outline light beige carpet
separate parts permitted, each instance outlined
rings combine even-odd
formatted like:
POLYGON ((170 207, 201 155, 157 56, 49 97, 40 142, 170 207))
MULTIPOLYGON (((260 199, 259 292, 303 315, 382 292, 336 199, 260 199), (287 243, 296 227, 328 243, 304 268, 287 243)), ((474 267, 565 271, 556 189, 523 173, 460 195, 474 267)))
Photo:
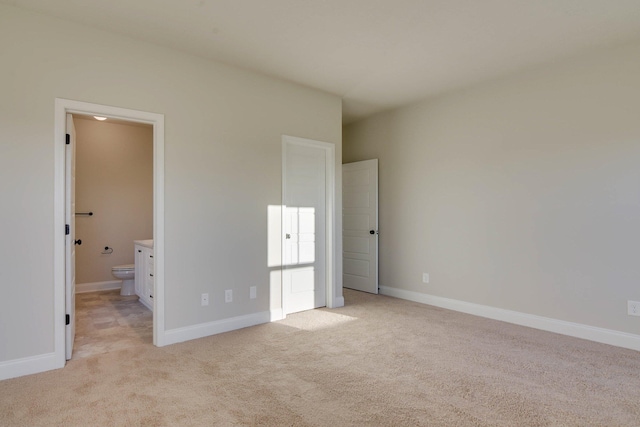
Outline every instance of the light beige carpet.
POLYGON ((244 425, 291 426, 640 426, 640 353, 381 296, 345 291, 347 307, 335 310, 317 310, 292 315, 282 321, 161 348, 143 344, 133 348, 72 360, 64 369, 0 382, 0 426, 223 426, 244 425))

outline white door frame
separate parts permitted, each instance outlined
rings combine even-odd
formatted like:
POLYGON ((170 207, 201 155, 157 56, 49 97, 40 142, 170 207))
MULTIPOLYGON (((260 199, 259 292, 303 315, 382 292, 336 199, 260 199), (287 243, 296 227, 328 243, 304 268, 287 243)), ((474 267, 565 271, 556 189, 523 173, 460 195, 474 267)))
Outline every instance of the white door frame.
MULTIPOLYGON (((286 164, 287 146, 291 144, 319 148, 325 150, 325 175, 326 179, 325 186, 326 195, 325 212, 325 273, 326 307, 331 308, 343 306, 337 298, 335 286, 337 282, 335 274, 336 236, 335 226, 336 222, 335 203, 335 144, 286 135, 282 135, 282 191, 281 230, 285 230, 284 217, 286 202, 286 164)), ((281 281, 281 297, 282 317, 286 318, 285 297, 283 285, 281 281)), ((284 264, 285 237, 283 232, 281 237, 282 259, 284 264)), ((282 268, 286 268, 283 263, 282 268)))
POLYGON ((76 160, 76 131, 73 116, 72 114, 66 114, 66 133, 68 137, 65 147, 65 221, 69 228, 69 234, 65 229, 65 317, 69 316, 69 324, 65 324, 65 357, 68 361, 72 356, 76 327, 75 303, 76 281, 76 238, 75 216, 76 160))
POLYGON ((54 304, 54 351, 57 363, 61 368, 65 363, 65 217, 65 151, 66 113, 102 116, 153 125, 153 220, 155 271, 155 286, 153 320, 153 344, 157 346, 165 346, 164 261, 164 115, 160 114, 64 99, 55 98, 54 145, 54 304))

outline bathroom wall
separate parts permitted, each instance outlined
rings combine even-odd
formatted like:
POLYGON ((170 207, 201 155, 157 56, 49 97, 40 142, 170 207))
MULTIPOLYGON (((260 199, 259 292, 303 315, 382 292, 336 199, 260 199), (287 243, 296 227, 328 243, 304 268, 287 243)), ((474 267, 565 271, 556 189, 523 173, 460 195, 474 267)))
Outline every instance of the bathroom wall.
POLYGON ((134 263, 133 240, 151 239, 153 235, 153 126, 134 123, 129 124, 106 121, 101 122, 94 119, 75 115, 74 120, 77 134, 76 175, 76 212, 93 212, 94 216, 76 216, 76 239, 82 239, 82 244, 76 247, 76 282, 80 292, 84 284, 117 280, 111 275, 111 266, 134 263), (106 246, 113 248, 113 254, 101 254, 106 246))

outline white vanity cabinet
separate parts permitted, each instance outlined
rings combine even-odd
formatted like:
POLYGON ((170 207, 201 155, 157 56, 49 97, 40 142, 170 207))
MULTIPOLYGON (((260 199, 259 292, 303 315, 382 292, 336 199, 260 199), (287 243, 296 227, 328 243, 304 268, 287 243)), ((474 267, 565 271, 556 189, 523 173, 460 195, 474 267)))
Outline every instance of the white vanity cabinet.
POLYGON ((150 307, 149 307, 152 311, 153 309, 154 279, 154 254, 152 249, 146 254, 145 259, 147 269, 145 273, 145 281, 144 294, 148 299, 150 307))
POLYGON ((135 251, 134 256, 135 264, 134 272, 135 294, 141 297, 143 293, 144 279, 144 262, 145 254, 144 252, 146 248, 140 245, 135 245, 135 251))
POLYGON ((138 296, 141 303, 151 310, 153 310, 154 278, 154 253, 152 240, 147 240, 143 241, 135 241, 135 291, 138 296))

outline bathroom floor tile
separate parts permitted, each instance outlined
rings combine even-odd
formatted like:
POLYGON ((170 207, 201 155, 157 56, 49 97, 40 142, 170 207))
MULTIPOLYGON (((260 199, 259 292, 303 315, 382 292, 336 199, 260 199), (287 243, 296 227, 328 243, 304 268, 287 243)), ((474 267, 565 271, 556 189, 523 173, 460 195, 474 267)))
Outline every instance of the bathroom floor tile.
POLYGON ((114 320, 103 321, 94 323, 95 328, 100 329, 106 329, 120 326, 119 322, 117 320, 113 319, 114 320))
POLYGON ((114 290, 76 294, 76 333, 72 358, 80 358, 141 345, 152 345, 153 329, 153 317, 152 312, 139 302, 137 296, 119 296, 119 290, 114 290))

